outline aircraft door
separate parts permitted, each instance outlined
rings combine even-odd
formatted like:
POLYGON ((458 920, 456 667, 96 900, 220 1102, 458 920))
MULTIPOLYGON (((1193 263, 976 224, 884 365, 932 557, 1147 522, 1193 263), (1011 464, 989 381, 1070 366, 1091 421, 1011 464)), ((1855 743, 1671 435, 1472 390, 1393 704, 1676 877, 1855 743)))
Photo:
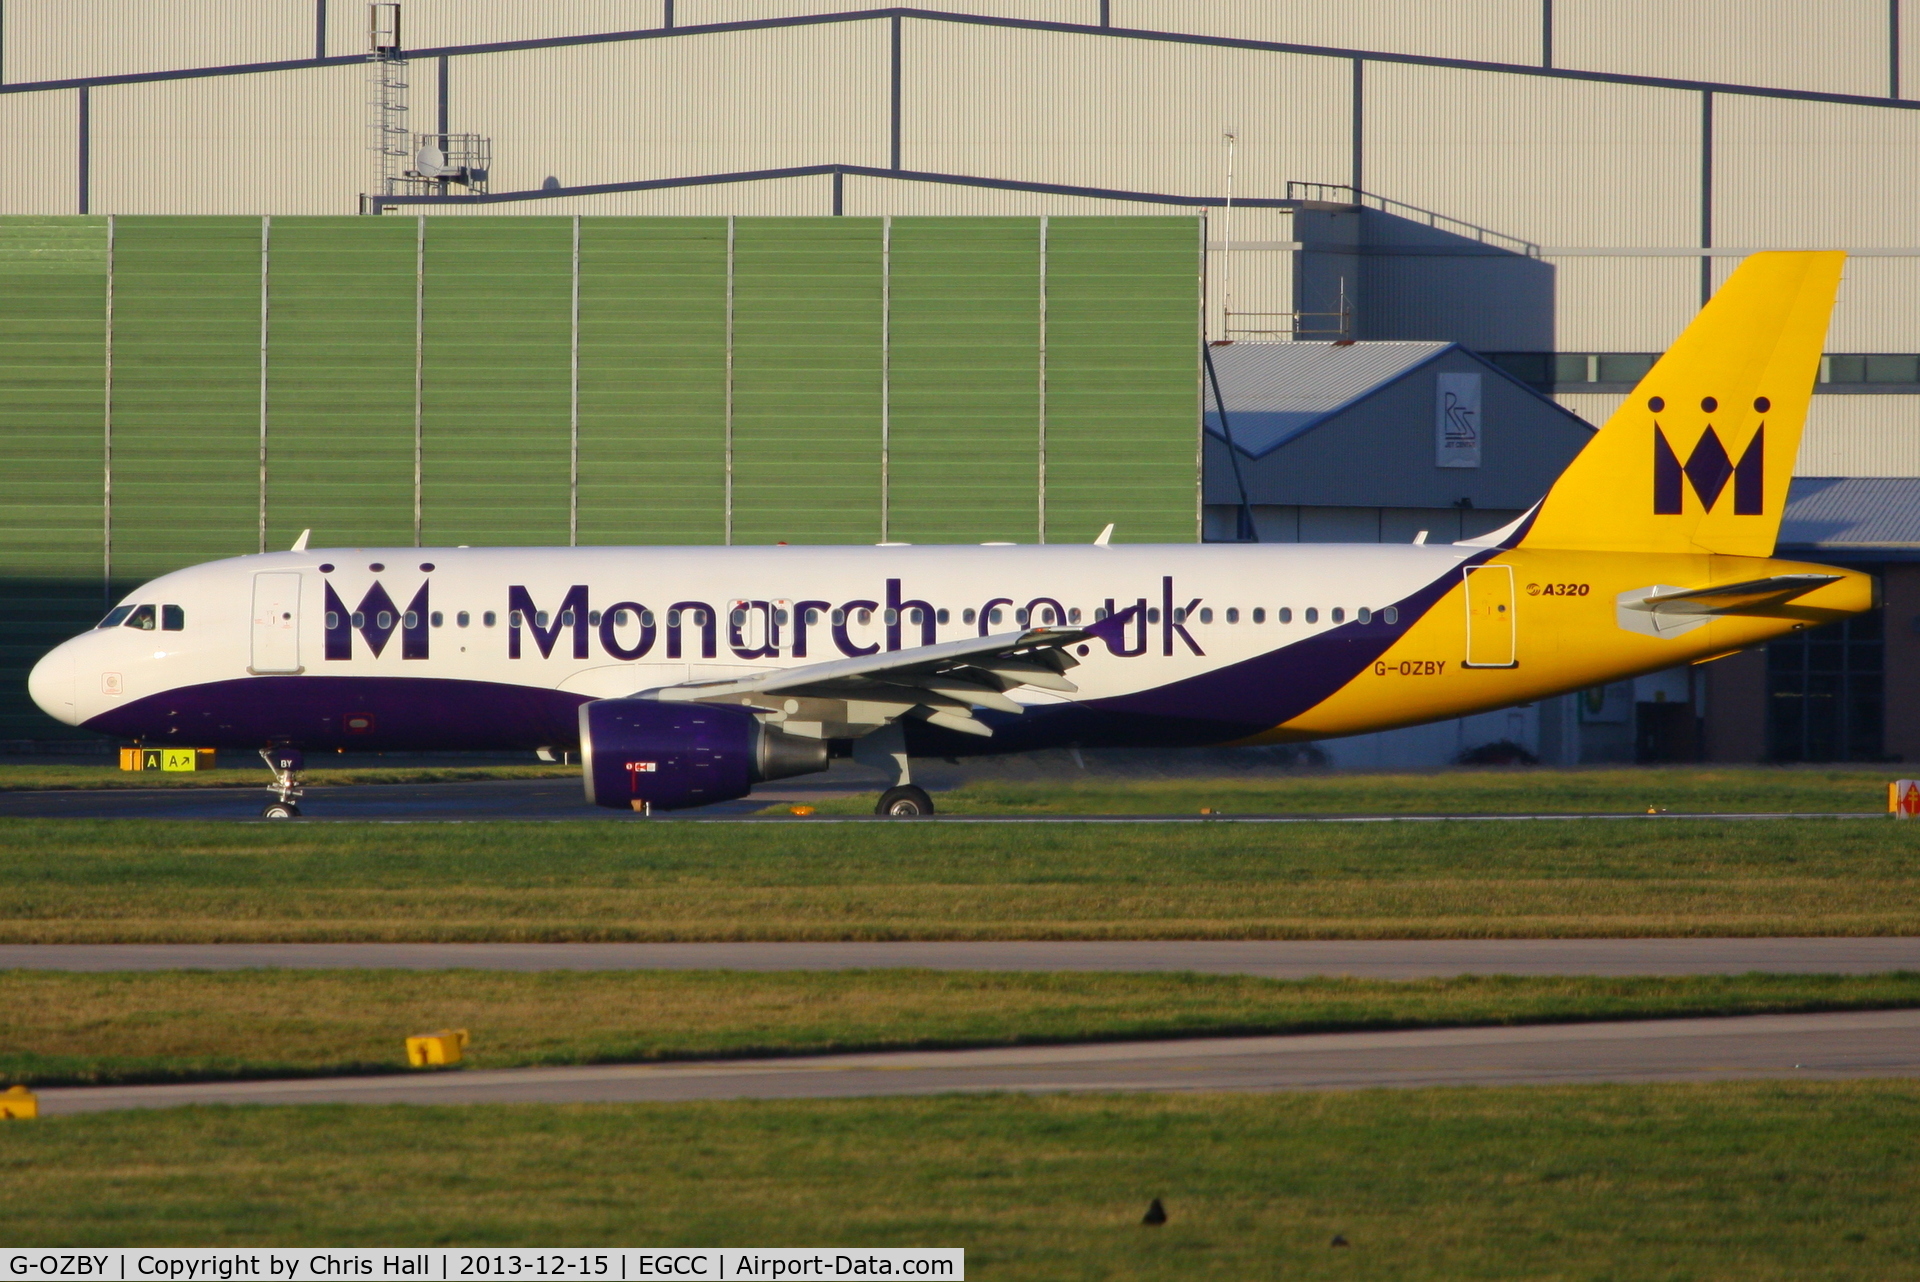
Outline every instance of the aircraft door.
POLYGON ((1465 666, 1501 668, 1517 666, 1517 647, 1514 592, 1512 567, 1504 565, 1482 565, 1465 570, 1465 595, 1467 607, 1467 641, 1465 666))
POLYGON ((301 574, 297 572, 262 572, 254 575, 250 671, 257 674, 301 672, 298 648, 301 574))

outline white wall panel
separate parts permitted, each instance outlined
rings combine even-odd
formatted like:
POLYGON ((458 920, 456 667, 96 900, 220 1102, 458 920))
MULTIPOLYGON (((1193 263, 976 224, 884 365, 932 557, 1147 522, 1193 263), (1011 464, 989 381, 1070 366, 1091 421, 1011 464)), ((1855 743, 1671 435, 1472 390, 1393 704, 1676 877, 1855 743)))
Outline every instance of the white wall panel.
POLYGON ((1569 257, 1553 259, 1557 350, 1579 352, 1663 352, 1698 312, 1699 300, 1699 259, 1664 257, 1638 258, 1569 257))
POLYGON ((1887 258, 1854 256, 1848 260, 1824 347, 1831 352, 1920 352, 1920 257, 1887 258))
POLYGON ((1086 216, 1111 216, 1196 214, 1201 211, 1187 207, 1131 201, 1109 200, 854 175, 844 178, 843 211, 848 216, 1036 216, 1047 214, 1086 216))
POLYGON ((832 213, 831 178, 825 175, 796 178, 534 200, 462 205, 406 206, 392 212, 389 216, 410 217, 417 213, 439 216, 727 216, 820 216, 832 213))
POLYGON ((353 65, 283 72, 110 86, 92 89, 92 212, 124 214, 350 214, 358 211, 358 195, 372 184, 373 158, 364 145, 363 67, 353 65))
POLYGON ((1719 245, 1763 247, 1920 247, 1920 111, 1720 95, 1715 98, 1714 181, 1714 241, 1719 245))
POLYGON ((78 212, 78 90, 0 95, 0 137, 6 140, 0 148, 0 214, 72 215, 78 212))
POLYGON ((453 60, 450 69, 450 127, 494 138, 493 190, 536 190, 551 176, 565 186, 834 163, 888 164, 888 23, 873 21, 477 55, 453 60))
POLYGON ((1698 243, 1699 97, 1691 93, 1419 66, 1370 64, 1365 73, 1363 186, 1368 191, 1542 245, 1668 246, 1698 243))
POLYGON ((1236 194, 1242 197, 1284 196, 1287 179, 1343 180, 1351 135, 1348 113, 1349 63, 1333 59, 942 23, 910 23, 903 36, 903 165, 915 169, 1108 188, 1204 195, 1224 193, 1227 127, 1238 129, 1236 194))
MULTIPOLYGON (((868 10, 881 7, 877 0, 675 0, 675 26, 765 20, 793 16, 868 10)), ((1099 0, 926 0, 911 7, 925 10, 1028 20, 1097 25, 1099 18, 1099 0)))
POLYGON ((1556 393, 1553 398, 1560 406, 1597 428, 1604 426, 1606 422, 1626 399, 1624 393, 1556 393))
POLYGON ((1879 96, 1887 94, 1889 28, 1886 0, 1634 0, 1554 0, 1555 66, 1688 80, 1879 96))
MULTIPOLYGON (((509 3, 504 0, 402 0, 402 47, 408 50, 656 29, 664 25, 664 0, 544 0, 509 3)), ((328 54, 334 56, 361 54, 368 50, 368 8, 361 0, 328 0, 328 54)))
POLYGON ((1806 476, 1920 477, 1920 396, 1892 395, 1817 395, 1813 397, 1794 474, 1806 476))
POLYGON ((1540 65, 1543 26, 1541 0, 1141 0, 1111 0, 1111 21, 1114 26, 1255 40, 1474 60, 1540 65))
POLYGON ((4 80, 9 83, 139 73, 313 57, 316 41, 315 0, 37 0, 8 0, 0 10, 4 26, 4 80))

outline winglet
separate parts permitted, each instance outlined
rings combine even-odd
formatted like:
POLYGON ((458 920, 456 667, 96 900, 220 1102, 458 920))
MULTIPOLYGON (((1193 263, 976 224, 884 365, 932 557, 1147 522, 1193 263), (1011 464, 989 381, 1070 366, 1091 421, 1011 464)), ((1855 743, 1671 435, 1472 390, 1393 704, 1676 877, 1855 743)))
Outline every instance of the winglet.
POLYGON ((1093 542, 1095 546, 1104 547, 1109 546, 1109 540, 1115 528, 1115 523, 1108 523, 1102 531, 1093 542))
POLYGON ((1111 646, 1123 640, 1125 629, 1144 608, 1138 604, 1116 611, 1106 618, 1085 626, 1083 630, 1090 637, 1107 643, 1111 646))
POLYGON ((307 529, 302 531, 291 547, 289 551, 298 552, 304 552, 307 550, 308 540, 311 533, 311 529, 307 529))

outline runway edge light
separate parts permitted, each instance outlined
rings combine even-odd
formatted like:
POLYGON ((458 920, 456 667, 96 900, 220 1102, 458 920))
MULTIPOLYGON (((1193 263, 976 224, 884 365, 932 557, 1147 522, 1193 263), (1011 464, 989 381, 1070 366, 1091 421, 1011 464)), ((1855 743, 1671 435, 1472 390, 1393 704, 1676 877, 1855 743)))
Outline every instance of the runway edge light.
POLYGON ((468 1029, 444 1029, 437 1032, 407 1037, 405 1044, 409 1065, 416 1068, 454 1065, 461 1062, 466 1047, 470 1040, 468 1029))
POLYGON ((15 1085, 4 1092, 0 1092, 0 1119, 32 1119, 38 1117, 38 1105, 37 1096, 22 1085, 15 1085))

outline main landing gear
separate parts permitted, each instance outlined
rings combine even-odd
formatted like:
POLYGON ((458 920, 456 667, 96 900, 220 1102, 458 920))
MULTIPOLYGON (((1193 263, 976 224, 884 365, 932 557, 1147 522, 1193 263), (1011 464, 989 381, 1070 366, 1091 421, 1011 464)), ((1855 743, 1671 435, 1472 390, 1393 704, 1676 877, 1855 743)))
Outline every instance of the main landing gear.
POLYGON ((301 817, 301 810, 293 799, 302 795, 304 791, 299 782, 299 774, 304 765, 303 754, 296 748, 277 746, 260 750, 259 755, 274 775, 274 780, 266 789, 277 798, 265 806, 260 814, 267 819, 292 819, 301 817))
POLYGON ((883 792, 875 809, 876 815, 894 818, 919 817, 934 815, 934 805, 928 793, 917 786, 907 784, 893 787, 883 792))
POLYGON ((934 806, 929 793, 911 783, 909 759, 902 726, 896 721, 855 741, 852 747, 852 756, 860 763, 886 772, 891 776, 892 785, 882 793, 874 811, 877 816, 893 818, 923 817, 934 815, 934 806))

